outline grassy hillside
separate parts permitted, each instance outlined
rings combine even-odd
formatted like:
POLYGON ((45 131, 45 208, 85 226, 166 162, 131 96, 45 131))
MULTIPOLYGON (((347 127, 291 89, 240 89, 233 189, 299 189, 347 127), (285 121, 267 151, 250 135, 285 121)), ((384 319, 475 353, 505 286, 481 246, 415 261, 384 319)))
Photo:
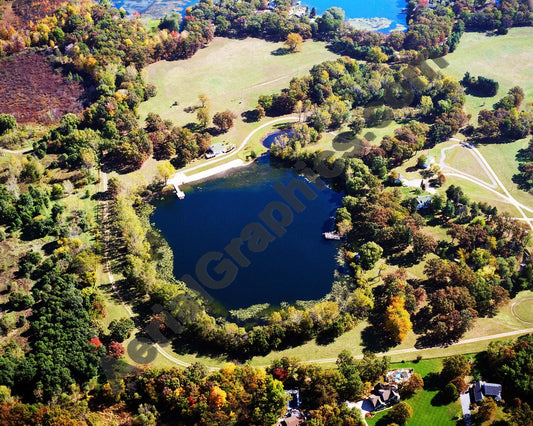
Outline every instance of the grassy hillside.
POLYGON ((467 70, 473 76, 482 76, 494 79, 499 82, 500 88, 497 95, 492 98, 482 98, 471 96, 467 96, 466 108, 468 113, 472 114, 474 122, 480 109, 488 109, 512 87, 518 85, 523 88, 527 99, 533 99, 533 51, 530 46, 533 35, 533 27, 511 28, 506 36, 488 36, 482 33, 465 33, 456 51, 446 56, 446 61, 450 64, 441 71, 461 80, 467 70))
POLYGON ((155 84, 158 90, 157 96, 142 104, 139 111, 142 119, 150 112, 158 113, 165 119, 171 119, 175 124, 182 125, 196 121, 196 114, 184 112, 186 108, 199 105, 198 96, 203 93, 208 95, 211 113, 227 109, 239 114, 256 106, 258 97, 262 94, 273 93, 287 87, 292 77, 305 75, 313 65, 338 57, 325 48, 325 43, 307 42, 303 45, 301 52, 284 55, 275 55, 276 50, 283 47, 283 43, 273 43, 251 38, 243 40, 216 38, 208 47, 200 51, 188 61, 161 61, 146 67, 147 81, 155 84), (173 106, 174 102, 178 102, 178 106, 173 106))

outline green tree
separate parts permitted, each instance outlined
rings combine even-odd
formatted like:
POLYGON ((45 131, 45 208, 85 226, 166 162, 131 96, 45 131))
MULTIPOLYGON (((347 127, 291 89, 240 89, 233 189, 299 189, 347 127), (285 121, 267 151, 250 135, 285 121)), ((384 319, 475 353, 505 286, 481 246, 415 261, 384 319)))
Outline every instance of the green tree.
POLYGON ((126 340, 130 337, 132 331, 134 330, 135 326, 134 322, 129 318, 122 318, 120 319, 111 321, 108 327, 111 339, 116 341, 120 343, 126 340))
POLYGON ((360 261, 361 265, 364 269, 369 270, 373 268, 377 262, 381 257, 383 253, 383 248, 376 243, 371 241, 362 245, 359 251, 360 261))
POLYGON ((408 403, 404 402, 400 402, 394 406, 391 410, 390 417, 393 421, 400 425, 404 425, 413 415, 413 409, 408 403))
POLYGON ((13 115, 7 114, 2 114, 4 113, 0 114, 0 135, 2 135, 7 132, 9 131, 17 128, 17 124, 16 120, 13 115))
POLYGON ((443 368, 441 372, 441 377, 443 381, 448 382, 457 377, 463 377, 467 376, 470 372, 470 365, 467 358, 463 355, 453 355, 455 356, 446 357, 443 361, 443 368))
POLYGON ((199 108, 196 113, 197 119, 199 123, 202 127, 206 127, 210 122, 210 116, 208 107, 203 107, 199 108))
POLYGON ((452 402, 456 400, 459 396, 459 393, 457 388, 453 383, 449 383, 443 388, 442 392, 443 398, 448 402, 452 402))

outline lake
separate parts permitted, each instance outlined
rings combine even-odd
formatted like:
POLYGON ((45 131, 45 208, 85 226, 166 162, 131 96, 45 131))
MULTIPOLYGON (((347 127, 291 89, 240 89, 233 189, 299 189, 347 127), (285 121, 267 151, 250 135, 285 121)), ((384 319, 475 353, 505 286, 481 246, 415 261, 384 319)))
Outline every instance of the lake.
MULTIPOLYGON (((405 0, 377 0, 371 1, 337 0, 303 0, 302 3, 310 8, 315 7, 318 14, 321 14, 330 7, 341 7, 346 13, 346 19, 355 18, 384 18, 390 21, 390 25, 379 30, 383 32, 387 32, 396 28, 402 28, 406 26, 405 15, 401 13, 402 9, 406 7, 407 3, 405 0)), ((194 0, 166 0, 162 1, 144 0, 117 0, 112 3, 118 8, 123 7, 130 14, 136 11, 158 17, 161 17, 174 11, 179 11, 183 16, 185 7, 198 3, 194 0)))
POLYGON ((387 32, 397 28, 402 29, 406 26, 406 16, 402 11, 407 5, 406 0, 375 0, 371 1, 353 0, 303 0, 302 3, 310 8, 315 7, 318 14, 321 14, 331 7, 341 7, 346 13, 346 19, 363 18, 367 19, 374 18, 385 18, 391 21, 389 26, 379 31, 387 32))
MULTIPOLYGON (((204 182, 181 187, 186 193, 185 200, 179 200, 173 195, 157 202, 155 211, 151 220, 169 243, 174 253, 174 273, 178 279, 187 273, 198 279, 195 270, 200 257, 210 252, 224 253, 224 259, 232 260, 224 250, 232 240, 240 237, 242 229, 253 222, 265 225, 258 215, 274 202, 287 204, 273 186, 280 183, 285 186, 295 181, 302 183, 313 189, 317 195, 312 201, 300 195, 304 208, 302 212, 293 212, 293 222, 286 226, 286 233, 280 237, 270 233, 273 238, 264 251, 252 252, 246 242, 242 247, 241 253, 250 261, 249 267, 238 267, 237 277, 225 289, 204 288, 214 299, 228 309, 237 309, 260 303, 279 305, 282 301, 313 300, 321 298, 330 291, 336 267, 336 254, 340 246, 338 242, 326 241, 321 233, 333 230, 335 210, 341 205, 342 195, 329 188, 319 191, 292 170, 270 165, 269 155, 264 155, 251 165, 229 172, 225 176, 204 182)), ((214 271, 220 261, 212 261, 207 270, 215 280, 223 276, 214 271)), ((270 216, 281 222, 283 217, 275 213, 270 216)))

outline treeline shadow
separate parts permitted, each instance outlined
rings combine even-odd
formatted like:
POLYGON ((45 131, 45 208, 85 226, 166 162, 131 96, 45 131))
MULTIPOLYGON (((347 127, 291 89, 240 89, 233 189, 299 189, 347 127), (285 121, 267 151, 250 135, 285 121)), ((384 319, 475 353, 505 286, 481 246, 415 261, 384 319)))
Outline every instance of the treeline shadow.
POLYGON ((370 323, 372 324, 364 329, 361 334, 362 344, 366 351, 375 353, 384 352, 390 349, 396 345, 386 334, 382 326, 381 327, 374 323, 370 323))

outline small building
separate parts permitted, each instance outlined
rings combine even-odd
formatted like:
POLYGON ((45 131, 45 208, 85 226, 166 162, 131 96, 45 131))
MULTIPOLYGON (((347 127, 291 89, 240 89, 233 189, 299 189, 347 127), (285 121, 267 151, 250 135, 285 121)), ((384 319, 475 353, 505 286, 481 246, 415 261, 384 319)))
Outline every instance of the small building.
POLYGON ((435 158, 431 156, 427 156, 426 159, 426 160, 422 166, 423 169, 427 169, 431 167, 435 162, 435 158))
POLYGON ((398 175, 394 180, 394 184, 397 185, 404 185, 406 182, 407 181, 404 176, 400 173, 398 173, 398 175))
POLYGON ((419 210, 425 208, 429 208, 431 204, 432 198, 432 196, 430 195, 425 195, 421 196, 418 196, 416 199, 417 204, 416 209, 419 210))
POLYGON ((207 151, 205 155, 207 159, 216 157, 225 153, 226 153, 226 149, 224 145, 222 144, 213 144, 207 151))
POLYGON ((501 401, 501 397, 502 385, 494 383, 488 383, 481 381, 476 381, 470 389, 471 400, 476 403, 482 402, 486 396, 490 396, 497 402, 501 401))

